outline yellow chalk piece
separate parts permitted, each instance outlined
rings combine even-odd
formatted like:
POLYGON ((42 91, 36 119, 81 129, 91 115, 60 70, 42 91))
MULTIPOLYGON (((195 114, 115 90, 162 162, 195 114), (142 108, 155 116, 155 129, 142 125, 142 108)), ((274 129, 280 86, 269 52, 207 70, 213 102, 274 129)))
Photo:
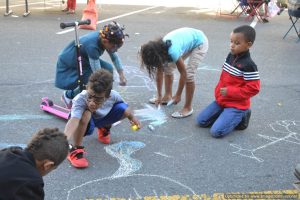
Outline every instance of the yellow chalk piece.
POLYGON ((131 127, 132 131, 136 131, 140 128, 136 125, 132 125, 131 127))

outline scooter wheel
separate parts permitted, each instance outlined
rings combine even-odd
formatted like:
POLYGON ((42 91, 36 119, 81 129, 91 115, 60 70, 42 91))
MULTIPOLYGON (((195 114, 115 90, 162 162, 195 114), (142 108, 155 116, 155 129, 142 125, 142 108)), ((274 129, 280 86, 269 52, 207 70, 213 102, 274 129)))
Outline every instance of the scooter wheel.
POLYGON ((48 99, 47 102, 49 106, 53 106, 54 104, 52 100, 48 99))
POLYGON ((46 106, 50 106, 50 107, 54 105, 53 101, 48 99, 43 101, 42 101, 41 105, 46 106))

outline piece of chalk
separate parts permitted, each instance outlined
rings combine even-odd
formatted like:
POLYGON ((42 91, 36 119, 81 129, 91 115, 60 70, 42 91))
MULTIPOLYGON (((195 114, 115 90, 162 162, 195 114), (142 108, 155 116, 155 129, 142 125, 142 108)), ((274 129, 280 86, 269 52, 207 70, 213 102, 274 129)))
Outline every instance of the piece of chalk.
POLYGON ((112 124, 112 126, 116 126, 122 122, 121 120, 119 121, 118 121, 112 124))
POLYGON ((157 110, 160 110, 161 109, 161 105, 159 104, 157 108, 157 110))
POLYGON ((155 128, 151 125, 148 125, 148 128, 152 131, 154 131, 155 128))
POLYGON ((170 105, 174 104, 174 100, 173 99, 169 101, 168 100, 167 106, 172 106, 170 105))
POLYGON ((136 125, 132 125, 131 127, 132 131, 136 131, 140 128, 136 125))

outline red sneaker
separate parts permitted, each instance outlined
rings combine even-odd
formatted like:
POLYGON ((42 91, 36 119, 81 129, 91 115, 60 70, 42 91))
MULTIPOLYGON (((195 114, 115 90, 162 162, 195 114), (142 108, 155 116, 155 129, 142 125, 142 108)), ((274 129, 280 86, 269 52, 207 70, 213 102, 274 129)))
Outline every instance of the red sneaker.
POLYGON ((83 147, 78 147, 75 149, 71 149, 67 157, 68 160, 70 161, 71 165, 77 168, 84 168, 88 167, 88 160, 82 156, 85 154, 85 151, 83 147))
POLYGON ((103 143, 105 144, 109 144, 110 142, 110 130, 111 129, 107 128, 101 127, 103 128, 98 128, 98 140, 103 143))

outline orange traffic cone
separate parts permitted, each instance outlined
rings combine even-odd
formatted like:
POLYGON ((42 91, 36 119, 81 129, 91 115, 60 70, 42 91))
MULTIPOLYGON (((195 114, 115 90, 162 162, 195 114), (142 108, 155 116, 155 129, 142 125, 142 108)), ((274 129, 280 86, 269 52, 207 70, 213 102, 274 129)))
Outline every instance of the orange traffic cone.
POLYGON ((96 26, 98 18, 98 15, 96 3, 95 1, 97 0, 88 0, 87 6, 86 7, 83 11, 83 12, 82 20, 90 19, 91 20, 91 24, 89 25, 80 25, 79 28, 83 29, 96 30, 96 26))

